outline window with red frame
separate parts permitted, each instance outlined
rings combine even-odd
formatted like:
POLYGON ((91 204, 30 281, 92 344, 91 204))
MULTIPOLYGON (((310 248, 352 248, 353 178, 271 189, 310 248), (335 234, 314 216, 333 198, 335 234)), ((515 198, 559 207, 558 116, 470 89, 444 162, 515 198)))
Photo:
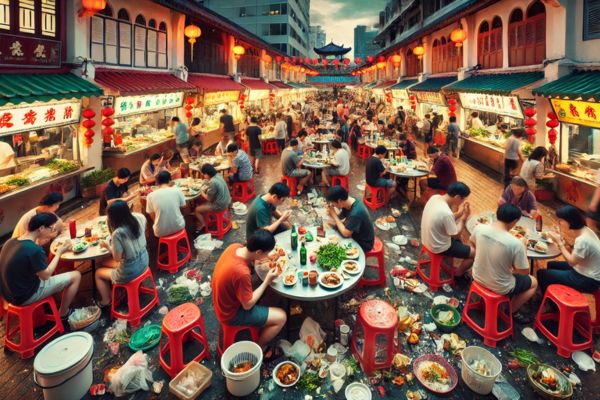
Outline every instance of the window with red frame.
POLYGON ((546 20, 545 7, 540 0, 532 2, 524 15, 522 10, 518 8, 511 13, 509 23, 509 66, 517 66, 541 64, 546 57, 546 20))
POLYGON ((412 77, 418 75, 421 71, 421 62, 415 54, 414 56, 412 49, 408 49, 406 53, 406 76, 412 77))
POLYGON ((500 68, 502 67, 503 58, 502 41, 502 20, 497 15, 492 21, 491 27, 487 21, 483 21, 479 27, 478 38, 478 62, 482 67, 483 69, 500 68))
POLYGON ((459 51, 449 37, 442 37, 439 39, 435 39, 432 46, 432 73, 437 73, 454 72, 462 66, 462 60, 459 51))

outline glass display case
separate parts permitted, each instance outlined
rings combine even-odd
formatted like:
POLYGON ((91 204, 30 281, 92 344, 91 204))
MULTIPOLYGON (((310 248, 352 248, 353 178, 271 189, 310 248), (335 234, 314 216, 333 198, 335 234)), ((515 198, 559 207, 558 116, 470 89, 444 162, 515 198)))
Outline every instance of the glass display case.
POLYGON ((173 138, 174 134, 170 125, 170 120, 173 116, 177 115, 174 109, 169 110, 163 110, 156 112, 126 116, 116 118, 114 128, 115 133, 110 144, 106 142, 104 151, 109 152, 128 153, 145 149, 153 146, 158 143, 173 138))
POLYGON ((563 135, 568 134, 568 143, 567 162, 556 165, 555 168, 558 171, 594 184, 596 182, 597 172, 600 168, 600 129, 585 126, 568 124, 563 124, 563 135))

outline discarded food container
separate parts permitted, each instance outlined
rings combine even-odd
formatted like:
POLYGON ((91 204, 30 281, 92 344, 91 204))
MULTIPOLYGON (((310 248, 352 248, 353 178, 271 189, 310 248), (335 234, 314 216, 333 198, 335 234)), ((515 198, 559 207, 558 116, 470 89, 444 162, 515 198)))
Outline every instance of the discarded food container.
POLYGON ((233 344, 227 348, 221 357, 221 370, 226 379, 226 385, 229 393, 235 396, 240 397, 248 395, 258 388, 260 381, 260 368, 263 358, 262 350, 258 344, 250 341, 241 341, 233 344), (249 369, 242 372, 233 372, 232 368, 245 363, 253 364, 249 369))
POLYGON ((462 351, 461 358, 461 377, 467 386, 476 393, 484 395, 491 393, 496 379, 500 374, 502 370, 502 366, 499 360, 490 352, 482 347, 474 346, 469 346, 462 351), (489 375, 484 375, 473 369, 471 365, 477 361, 485 362, 489 369, 489 375))
POLYGON ((181 400, 191 400, 195 399, 205 390, 211 385, 213 372, 203 365, 195 361, 192 361, 181 371, 173 379, 169 384, 169 392, 181 400))
POLYGON ((61 336, 47 344, 36 356, 33 364, 34 370, 34 383, 42 389, 45 400, 78 400, 86 395, 92 383, 93 376, 91 363, 94 347, 93 337, 89 333, 83 332, 75 332, 61 336))

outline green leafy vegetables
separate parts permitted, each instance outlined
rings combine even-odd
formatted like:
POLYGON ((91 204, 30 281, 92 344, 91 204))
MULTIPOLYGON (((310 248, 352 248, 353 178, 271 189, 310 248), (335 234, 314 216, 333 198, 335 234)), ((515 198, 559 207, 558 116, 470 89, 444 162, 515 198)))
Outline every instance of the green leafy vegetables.
POLYGON ((320 266, 324 269, 330 270, 330 269, 339 267, 342 261, 346 260, 346 249, 340 245, 334 244, 328 244, 321 246, 317 252, 317 261, 320 266))

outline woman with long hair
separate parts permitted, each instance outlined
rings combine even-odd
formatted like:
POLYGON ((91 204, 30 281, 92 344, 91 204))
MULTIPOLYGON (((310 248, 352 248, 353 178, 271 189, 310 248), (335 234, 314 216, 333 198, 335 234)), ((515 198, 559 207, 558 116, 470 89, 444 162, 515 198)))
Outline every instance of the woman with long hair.
POLYGON ((103 240, 99 244, 112 254, 112 259, 105 263, 103 267, 96 270, 95 279, 97 288, 101 296, 99 306, 103 308, 111 304, 111 283, 127 283, 142 274, 148 268, 149 264, 145 232, 146 228, 146 218, 141 214, 131 212, 127 203, 123 201, 116 201, 107 208, 107 222, 111 237, 110 244, 103 240))

